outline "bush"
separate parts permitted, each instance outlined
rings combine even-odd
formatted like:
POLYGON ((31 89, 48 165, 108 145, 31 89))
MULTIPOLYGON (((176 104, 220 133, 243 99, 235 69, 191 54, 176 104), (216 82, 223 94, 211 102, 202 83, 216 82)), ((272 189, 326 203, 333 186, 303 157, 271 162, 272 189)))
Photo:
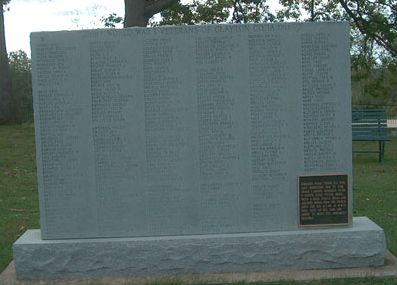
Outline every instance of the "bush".
POLYGON ((11 52, 9 55, 10 67, 12 78, 12 89, 13 95, 15 99, 17 111, 17 119, 19 123, 29 122, 33 122, 33 110, 32 87, 32 73, 31 60, 24 51, 20 50, 15 52, 11 52))

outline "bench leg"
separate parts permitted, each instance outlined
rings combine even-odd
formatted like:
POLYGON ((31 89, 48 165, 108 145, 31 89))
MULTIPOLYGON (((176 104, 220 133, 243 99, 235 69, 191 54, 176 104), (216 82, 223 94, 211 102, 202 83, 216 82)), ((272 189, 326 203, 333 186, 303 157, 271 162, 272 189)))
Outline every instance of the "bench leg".
POLYGON ((379 147, 379 162, 383 162, 384 158, 385 144, 385 142, 383 141, 378 141, 379 147))
POLYGON ((382 162, 384 159, 385 147, 385 143, 383 140, 382 142, 382 162))

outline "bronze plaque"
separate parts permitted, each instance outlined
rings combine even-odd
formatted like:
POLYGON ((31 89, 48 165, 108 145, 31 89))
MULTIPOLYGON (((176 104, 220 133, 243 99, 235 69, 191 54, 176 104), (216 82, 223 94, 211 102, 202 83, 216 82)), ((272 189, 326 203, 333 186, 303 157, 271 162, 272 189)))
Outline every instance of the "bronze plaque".
POLYGON ((318 175, 314 176, 299 176, 299 222, 300 226, 316 226, 339 225, 344 225, 349 223, 348 206, 348 175, 318 175))

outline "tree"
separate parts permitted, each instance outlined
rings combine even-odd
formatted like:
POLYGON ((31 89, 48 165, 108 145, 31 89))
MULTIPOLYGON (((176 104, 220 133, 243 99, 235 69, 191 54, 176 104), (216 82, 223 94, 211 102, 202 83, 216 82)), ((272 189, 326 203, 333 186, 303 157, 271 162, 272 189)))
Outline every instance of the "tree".
POLYGON ((396 60, 397 56, 397 1, 393 0, 292 0, 280 0, 280 2, 285 8, 280 11, 278 15, 279 20, 299 19, 305 21, 318 21, 345 20, 351 22, 353 40, 355 44, 360 44, 365 45, 367 50, 373 46, 373 51, 375 56, 386 56, 392 59, 396 60), (377 51, 381 51, 380 53, 376 54, 377 51))
POLYGON ((397 103, 392 99, 396 97, 397 83, 395 79, 397 76, 396 64, 397 66, 397 2, 394 0, 349 0, 338 0, 337 2, 343 10, 345 17, 351 22, 352 28, 352 44, 353 42, 352 55, 353 80, 361 86, 358 93, 354 94, 353 103, 374 102, 381 105, 397 103))
POLYGON ((368 36, 379 46, 388 52, 392 57, 397 58, 397 2, 394 0, 377 0, 373 1, 365 0, 348 1, 344 0, 339 0, 340 5, 341 5, 346 13, 351 19, 357 29, 364 35, 368 36))
POLYGON ((254 23, 274 21, 275 17, 272 13, 269 12, 269 8, 265 0, 207 0, 203 1, 197 0, 193 0, 193 3, 183 4, 179 2, 166 9, 161 12, 161 20, 153 25, 157 25, 200 24, 207 23, 254 23))
POLYGON ((231 2, 228 0, 211 0, 201 1, 195 0, 191 3, 183 4, 179 2, 175 3, 171 6, 161 12, 161 17, 160 21, 149 23, 153 26, 170 25, 191 25, 198 24, 209 23, 213 24, 226 22, 230 15, 231 2))
MULTIPOLYGON (((194 2, 190 4, 183 4, 178 1, 174 1, 166 8, 161 11, 161 19, 158 21, 145 20, 149 26, 172 25, 182 25, 180 24, 190 25, 204 23, 219 23, 226 22, 230 15, 228 10, 231 6, 229 0, 206 0, 205 2, 194 0, 194 2)), ((105 26, 106 27, 114 28, 121 23, 125 23, 123 18, 113 13, 101 19, 105 26)), ((124 26, 128 26, 126 23, 124 26)))
POLYGON ((18 117, 17 120, 18 123, 29 122, 33 122, 33 109, 32 86, 32 73, 31 60, 24 51, 18 49, 18 51, 10 53, 9 58, 10 67, 12 79, 12 92, 15 99, 18 117))
POLYGON ((280 21, 290 20, 307 21, 319 21, 342 20, 350 22, 351 26, 351 37, 352 43, 351 54, 353 87, 353 103, 366 104, 370 102, 374 104, 391 104, 391 98, 396 97, 397 83, 395 79, 397 74, 397 1, 392 0, 279 0, 284 7, 278 14, 276 18, 280 21))
POLYGON ((102 17, 101 20, 104 23, 105 27, 110 28, 115 28, 117 24, 123 23, 124 19, 116 14, 117 13, 111 13, 106 17, 102 17))
POLYGON ((12 94, 12 81, 9 64, 7 51, 6 46, 5 38, 4 19, 4 6, 11 0, 0 0, 0 124, 4 124, 15 123, 17 118, 15 102, 14 98, 12 94))
POLYGON ((179 0, 124 0, 125 6, 125 10, 124 27, 141 26, 147 26, 149 19, 154 15, 160 12, 168 7, 179 0))
MULTIPOLYGON (((136 5, 137 0, 129 1, 135 3, 133 7, 128 5, 128 0, 125 0, 125 4, 126 11, 125 16, 124 27, 133 26, 144 26, 148 25, 152 26, 169 25, 188 25, 210 23, 253 23, 274 21, 275 17, 269 10, 266 0, 193 0, 193 2, 184 4, 177 0, 164 0, 160 1, 146 0, 144 10, 142 7, 143 4, 136 5), (157 12, 161 12, 161 19, 156 21, 150 21, 150 18, 157 12), (143 10, 145 12, 138 12, 143 10), (129 19, 136 19, 132 21, 129 19)), ((123 18, 113 13, 108 16, 101 19, 105 26, 113 28, 123 21, 123 18)))

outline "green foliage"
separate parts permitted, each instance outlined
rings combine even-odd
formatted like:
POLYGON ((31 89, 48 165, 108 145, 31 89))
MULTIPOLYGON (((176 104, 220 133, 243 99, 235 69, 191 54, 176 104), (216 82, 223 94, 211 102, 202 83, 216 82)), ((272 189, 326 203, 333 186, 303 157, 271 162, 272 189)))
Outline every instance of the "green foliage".
POLYGON ((233 6, 232 13, 233 17, 232 18, 232 22, 237 23, 249 23, 272 22, 275 20, 275 16, 269 12, 269 7, 266 3, 266 1, 254 0, 231 0, 233 6))
POLYGON ((121 25, 122 26, 124 22, 124 19, 116 14, 117 13, 112 13, 107 16, 108 17, 103 17, 99 20, 104 24, 105 27, 110 28, 116 28, 116 27, 121 25))
POLYGON ((12 91, 16 102, 17 112, 18 118, 17 119, 19 123, 26 122, 33 122, 33 110, 32 87, 32 75, 31 60, 24 51, 20 50, 15 52, 11 52, 9 56, 10 69, 12 77, 12 91))
POLYGON ((328 1, 320 0, 279 0, 283 7, 277 14, 277 21, 341 21, 341 20, 350 22, 351 26, 351 42, 353 94, 353 104, 376 104, 381 105, 392 104, 396 104, 397 90, 396 73, 397 53, 397 2, 394 0, 332 0, 328 1))
POLYGON ((165 25, 179 25, 183 24, 188 25, 192 25, 196 23, 196 15, 194 15, 193 9, 193 5, 187 4, 184 5, 179 2, 174 3, 170 8, 166 9, 161 13, 162 19, 158 22, 152 21, 152 20, 148 23, 152 26, 165 25))
POLYGON ((352 58, 353 64, 352 88, 353 91, 352 104, 369 105, 395 105, 393 109, 397 109, 397 67, 396 63, 384 63, 381 65, 374 66, 367 65, 365 60, 354 62, 358 58, 354 57, 352 58))
POLYGON ((193 0, 193 3, 183 4, 179 2, 161 12, 161 19, 158 21, 152 21, 149 23, 153 26, 166 25, 178 25, 183 24, 187 25, 211 23, 211 24, 220 23, 254 23, 272 21, 276 18, 270 11, 266 1, 250 0, 241 1, 237 0, 204 0, 206 1, 193 0))
POLYGON ((170 7, 171 8, 166 9, 161 12, 161 19, 158 21, 150 21, 150 26, 171 25, 185 25, 202 24, 209 23, 213 24, 226 22, 230 15, 230 0, 207 0, 203 2, 195 0, 189 4, 184 4, 177 2, 170 7))
POLYGON ((388 57, 397 58, 397 28, 396 24, 397 16, 397 2, 394 0, 361 0, 351 1, 339 0, 339 1, 347 16, 349 18, 355 29, 358 29, 366 40, 371 41, 382 52, 375 54, 381 58, 388 57))
POLYGON ((279 2, 283 7, 277 14, 277 20, 280 21, 338 21, 345 19, 341 9, 339 9, 338 1, 334 0, 329 1, 317 0, 280 0, 279 2))
POLYGON ((397 88, 397 83, 395 79, 397 76, 396 68, 397 60, 397 28, 396 24, 397 16, 397 4, 395 1, 383 0, 381 1, 361 1, 363 2, 352 1, 348 2, 346 12, 354 28, 355 33, 352 37, 353 46, 352 51, 352 60, 353 80, 360 85, 360 95, 355 94, 352 100, 365 104, 371 103, 384 105, 387 104, 396 104, 397 88))
MULTIPOLYGON (((228 23, 255 23, 273 21, 277 18, 269 11, 269 7, 266 3, 266 0, 262 1, 258 0, 194 0, 190 3, 183 4, 179 1, 175 3, 168 8, 163 10, 160 14, 161 15, 160 19, 156 18, 149 20, 149 26, 174 25, 183 25, 228 23)), ((114 13, 101 19, 105 26, 113 28, 123 22, 123 18, 114 13)))
POLYGON ((284 8, 279 11, 277 15, 278 21, 286 21, 290 20, 299 21, 338 21, 343 20, 351 22, 353 43, 358 47, 353 50, 353 54, 359 54, 365 51, 368 58, 368 56, 380 59, 387 57, 396 59, 397 55, 397 2, 394 0, 331 0, 327 1, 321 0, 280 0, 280 4, 282 4, 284 8))

